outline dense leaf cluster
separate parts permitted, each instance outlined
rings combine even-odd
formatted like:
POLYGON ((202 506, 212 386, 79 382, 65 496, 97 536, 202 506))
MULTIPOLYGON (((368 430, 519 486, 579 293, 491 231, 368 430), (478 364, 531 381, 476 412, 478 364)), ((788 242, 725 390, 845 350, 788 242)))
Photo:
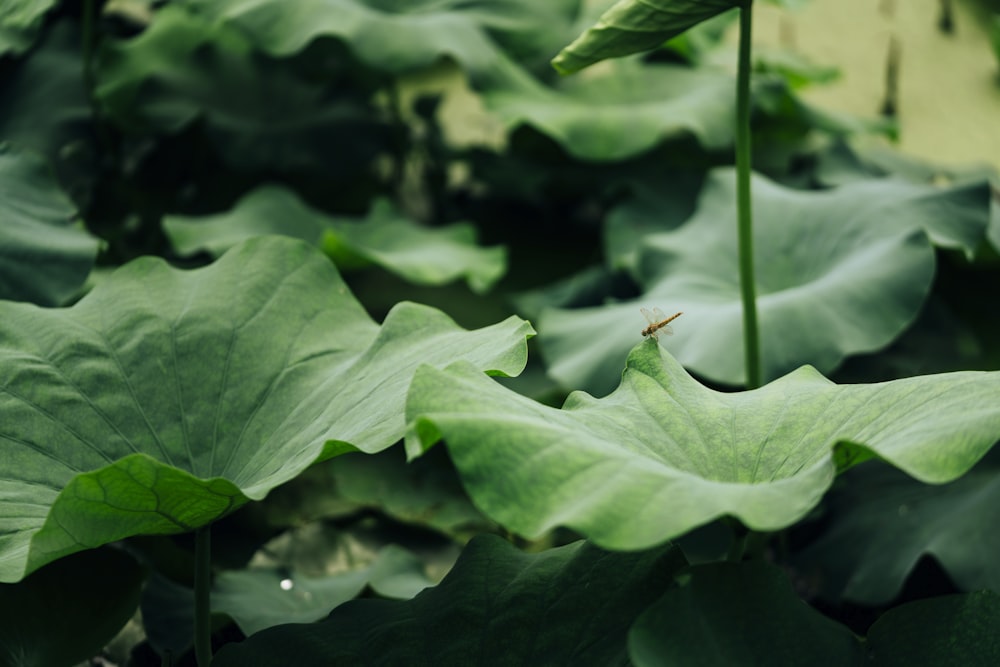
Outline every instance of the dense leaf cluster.
POLYGON ((752 81, 754 236, 764 386, 745 392, 733 155, 736 97, 725 38, 743 1, 419 0, 22 0, 0 10, 0 665, 75 665, 99 655, 121 664, 208 664, 208 633, 219 648, 212 665, 327 665, 995 664, 1000 661, 1000 570, 995 559, 1000 425, 1000 320, 991 304, 1000 286, 1000 191, 992 174, 924 165, 867 141, 895 132, 892 123, 834 116, 804 103, 797 91, 832 74, 790 54, 761 54, 752 81), (640 305, 682 312, 672 337, 641 339, 640 305))

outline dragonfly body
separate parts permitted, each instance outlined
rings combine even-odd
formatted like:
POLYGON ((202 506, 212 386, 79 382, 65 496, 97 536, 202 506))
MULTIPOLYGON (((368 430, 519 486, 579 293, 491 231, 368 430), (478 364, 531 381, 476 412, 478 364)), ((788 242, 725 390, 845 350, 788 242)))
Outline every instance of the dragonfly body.
POLYGON ((666 316, 660 308, 654 308, 651 310, 644 308, 639 308, 649 325, 641 331, 642 336, 649 336, 655 339, 661 334, 671 335, 673 332, 669 324, 683 313, 679 312, 670 316, 666 316))

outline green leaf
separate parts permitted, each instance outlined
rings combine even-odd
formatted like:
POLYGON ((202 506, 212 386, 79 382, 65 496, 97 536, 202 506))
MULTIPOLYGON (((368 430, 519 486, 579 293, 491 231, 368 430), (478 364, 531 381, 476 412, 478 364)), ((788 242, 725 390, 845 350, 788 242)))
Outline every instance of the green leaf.
POLYGON ((16 584, 0 584, 0 664, 14 666, 51 666, 79 664, 98 654, 133 615, 138 606, 144 579, 143 570, 132 557, 117 549, 107 548, 81 553, 49 565, 16 584))
POLYGON ((391 448, 375 455, 346 454, 312 467, 295 479, 273 491, 265 500, 250 509, 259 522, 274 526, 286 527, 320 519, 338 519, 368 509, 375 510, 400 522, 427 527, 465 542, 473 535, 494 529, 495 525, 483 516, 470 502, 444 449, 439 453, 431 452, 408 464, 401 449, 391 448))
POLYGON ((958 587, 966 591, 988 588, 1000 592, 1000 568, 995 557, 1000 550, 1000 537, 993 528, 1000 524, 1000 458, 995 451, 962 478, 943 486, 923 485, 890 468, 865 466, 847 474, 845 484, 832 493, 826 512, 827 527, 818 539, 797 555, 795 563, 827 599, 843 599, 872 606, 887 603, 899 593, 906 578, 923 555, 934 556, 958 587))
POLYGON ((468 333, 438 311, 411 303, 397 304, 380 329, 356 302, 327 258, 303 242, 264 236, 237 246, 209 267, 188 272, 171 269, 161 259, 139 259, 114 273, 71 309, 44 310, 26 304, 0 303, 0 410, 6 417, 0 429, 0 499, 7 509, 0 521, 0 581, 12 581, 62 555, 136 534, 183 532, 212 521, 251 499, 259 499, 318 460, 354 449, 375 453, 392 445, 404 434, 403 401, 414 369, 423 362, 445 365, 461 357, 494 374, 518 373, 525 364, 529 324, 516 318, 468 333))
POLYGON ((917 664, 934 665, 993 665, 1000 662, 1000 595, 990 590, 962 595, 941 596, 909 603, 889 610, 874 623, 868 633, 869 651, 874 664, 880 667, 900 667, 917 664))
POLYGON ((599 161, 619 160, 640 154, 667 140, 692 137, 705 149, 720 149, 732 145, 735 113, 735 87, 731 75, 724 71, 710 68, 693 69, 680 66, 647 66, 636 60, 619 61, 593 76, 560 80, 550 87, 524 77, 488 86, 483 92, 484 104, 511 129, 526 123, 556 140, 569 154, 579 159, 599 161))
POLYGON ((658 667, 662 665, 789 665, 819 664, 838 665, 865 665, 865 655, 861 644, 850 630, 805 605, 794 592, 785 574, 775 566, 762 562, 716 563, 692 567, 681 575, 679 586, 666 592, 663 597, 640 616, 629 632, 629 653, 636 667, 658 667))
POLYGON ((0 261, 0 299, 29 301, 42 305, 59 305, 78 292, 93 265, 97 251, 97 241, 70 223, 76 211, 73 204, 58 186, 47 163, 39 156, 0 145, 0 261))
POLYGON ((395 74, 425 68, 446 57, 455 59, 468 71, 476 73, 491 69, 502 54, 498 42, 510 54, 521 59, 547 58, 568 35, 580 0, 561 0, 541 3, 530 0, 497 0, 487 3, 470 3, 459 0, 301 0, 292 6, 280 0, 185 0, 185 4, 195 7, 217 23, 234 25, 249 35, 260 48, 273 55, 286 56, 300 52, 310 44, 326 36, 343 40, 360 61, 376 69, 395 74))
POLYGON ((706 63, 722 44, 727 32, 732 28, 738 16, 736 12, 724 12, 693 27, 683 33, 672 38, 663 44, 663 49, 675 54, 693 66, 706 63))
POLYGON ((824 84, 829 83, 839 78, 840 72, 836 67, 817 64, 798 52, 785 49, 755 49, 753 67, 755 72, 765 74, 775 74, 786 80, 791 88, 798 89, 815 84, 824 84))
POLYGON ((318 624, 281 626, 257 634, 239 644, 224 646, 212 663, 218 667, 251 664, 374 664, 439 665, 581 664, 626 665, 625 636, 631 621, 667 587, 674 572, 686 564, 675 547, 634 554, 608 553, 582 542, 528 555, 494 536, 474 538, 444 581, 409 601, 356 600, 338 607, 328 618, 318 624))
POLYGON ((65 166, 85 162, 91 171, 78 176, 93 178, 96 168, 80 157, 89 152, 93 142, 92 113, 81 74, 80 44, 83 37, 72 20, 62 20, 51 26, 28 56, 15 63, 7 63, 0 85, 0 94, 5 102, 0 107, 0 138, 17 146, 42 153, 61 172, 65 166))
MULTIPOLYGON (((753 181, 755 266, 764 376, 771 379, 807 363, 831 373, 847 356, 884 348, 915 320, 928 294, 935 270, 933 245, 960 250, 970 257, 984 242, 989 216, 989 185, 985 181, 945 188, 885 180, 861 182, 826 191, 808 192, 788 189, 757 175, 753 181)), ((737 265, 735 174, 730 168, 711 173, 694 216, 679 229, 650 235, 640 242, 636 279, 645 292, 641 298, 593 308, 544 311, 539 319, 542 349, 552 375, 567 387, 577 387, 603 394, 615 386, 621 361, 645 325, 638 311, 640 306, 660 306, 666 313, 684 312, 665 344, 687 368, 711 380, 736 385, 743 381, 742 324, 737 265)))
POLYGON ((407 401, 407 449, 412 457, 443 437, 472 500, 487 515, 519 534, 535 538, 558 526, 568 526, 606 548, 639 549, 658 544, 722 516, 734 516, 754 530, 775 531, 799 521, 819 502, 838 470, 876 455, 924 482, 943 483, 964 474, 1000 437, 1000 373, 970 372, 925 376, 872 385, 835 385, 807 366, 759 389, 740 393, 719 393, 703 387, 651 339, 633 349, 619 388, 603 400, 579 392, 572 393, 561 410, 541 405, 501 387, 462 362, 441 370, 425 366, 417 370, 407 401))
POLYGON ((357 596, 368 585, 383 596, 404 599, 411 598, 434 583, 424 574, 420 560, 405 549, 389 545, 381 551, 375 561, 368 566, 319 577, 305 575, 294 570, 255 568, 239 571, 224 572, 216 576, 213 584, 212 611, 229 614, 246 636, 280 624, 313 622, 327 616, 333 609, 357 596))
POLYGON ((252 43, 236 26, 213 23, 173 2, 157 12, 153 25, 131 40, 105 41, 96 63, 97 86, 93 94, 103 113, 130 134, 176 134, 200 120, 208 142, 231 167, 241 172, 256 169, 271 174, 278 170, 320 170, 330 182, 355 178, 388 142, 383 125, 371 107, 372 83, 365 78, 371 74, 341 54, 313 65, 321 71, 308 68, 307 63, 274 60, 254 50, 252 43))
POLYGON ((45 14, 58 4, 58 0, 5 0, 0 6, 0 56, 11 54, 17 55, 29 49, 34 42, 42 26, 45 14))
POLYGON ((666 41, 684 32, 690 28, 721 13, 742 5, 741 0, 620 0, 601 16, 598 23, 565 48, 553 59, 552 64, 561 74, 573 73, 600 61, 646 51, 659 47, 666 41))
POLYGON ((228 213, 196 218, 168 215, 163 223, 168 237, 180 253, 188 255, 204 249, 217 255, 244 239, 266 234, 283 234, 319 245, 342 266, 350 262, 373 263, 416 284, 441 285, 463 277, 476 292, 486 291, 502 276, 506 268, 506 253, 502 247, 480 248, 475 245, 475 230, 469 223, 458 223, 444 227, 424 228, 409 219, 385 199, 376 200, 367 216, 362 220, 328 216, 307 206, 292 192, 280 186, 263 186, 244 196, 228 213))

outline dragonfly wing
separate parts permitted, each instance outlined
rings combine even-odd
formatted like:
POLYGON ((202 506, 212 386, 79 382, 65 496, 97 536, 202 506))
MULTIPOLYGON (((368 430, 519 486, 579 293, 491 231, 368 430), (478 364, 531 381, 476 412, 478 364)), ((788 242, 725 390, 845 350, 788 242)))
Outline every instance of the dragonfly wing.
POLYGON ((640 307, 640 311, 646 320, 648 324, 654 324, 660 320, 655 319, 654 313, 648 309, 644 307, 640 307))

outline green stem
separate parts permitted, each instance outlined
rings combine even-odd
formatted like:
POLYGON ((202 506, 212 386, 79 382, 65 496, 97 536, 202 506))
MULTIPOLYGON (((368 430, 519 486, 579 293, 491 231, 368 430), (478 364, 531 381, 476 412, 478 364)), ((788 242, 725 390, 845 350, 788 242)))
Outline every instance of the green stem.
POLYGON ((761 364, 755 290, 751 193, 750 79, 751 69, 752 0, 746 0, 740 10, 739 53, 737 87, 737 117, 736 150, 739 266, 743 320, 743 332, 747 387, 751 389, 761 386, 761 364))
POLYGON ((84 0, 82 8, 82 52, 84 85, 88 95, 92 94, 94 86, 93 69, 92 63, 95 49, 95 15, 96 11, 95 0, 84 0))
POLYGON ((208 667, 212 657, 211 640, 210 596, 211 576, 210 533, 210 525, 205 525, 195 530, 194 624, 194 649, 198 667, 208 667))

